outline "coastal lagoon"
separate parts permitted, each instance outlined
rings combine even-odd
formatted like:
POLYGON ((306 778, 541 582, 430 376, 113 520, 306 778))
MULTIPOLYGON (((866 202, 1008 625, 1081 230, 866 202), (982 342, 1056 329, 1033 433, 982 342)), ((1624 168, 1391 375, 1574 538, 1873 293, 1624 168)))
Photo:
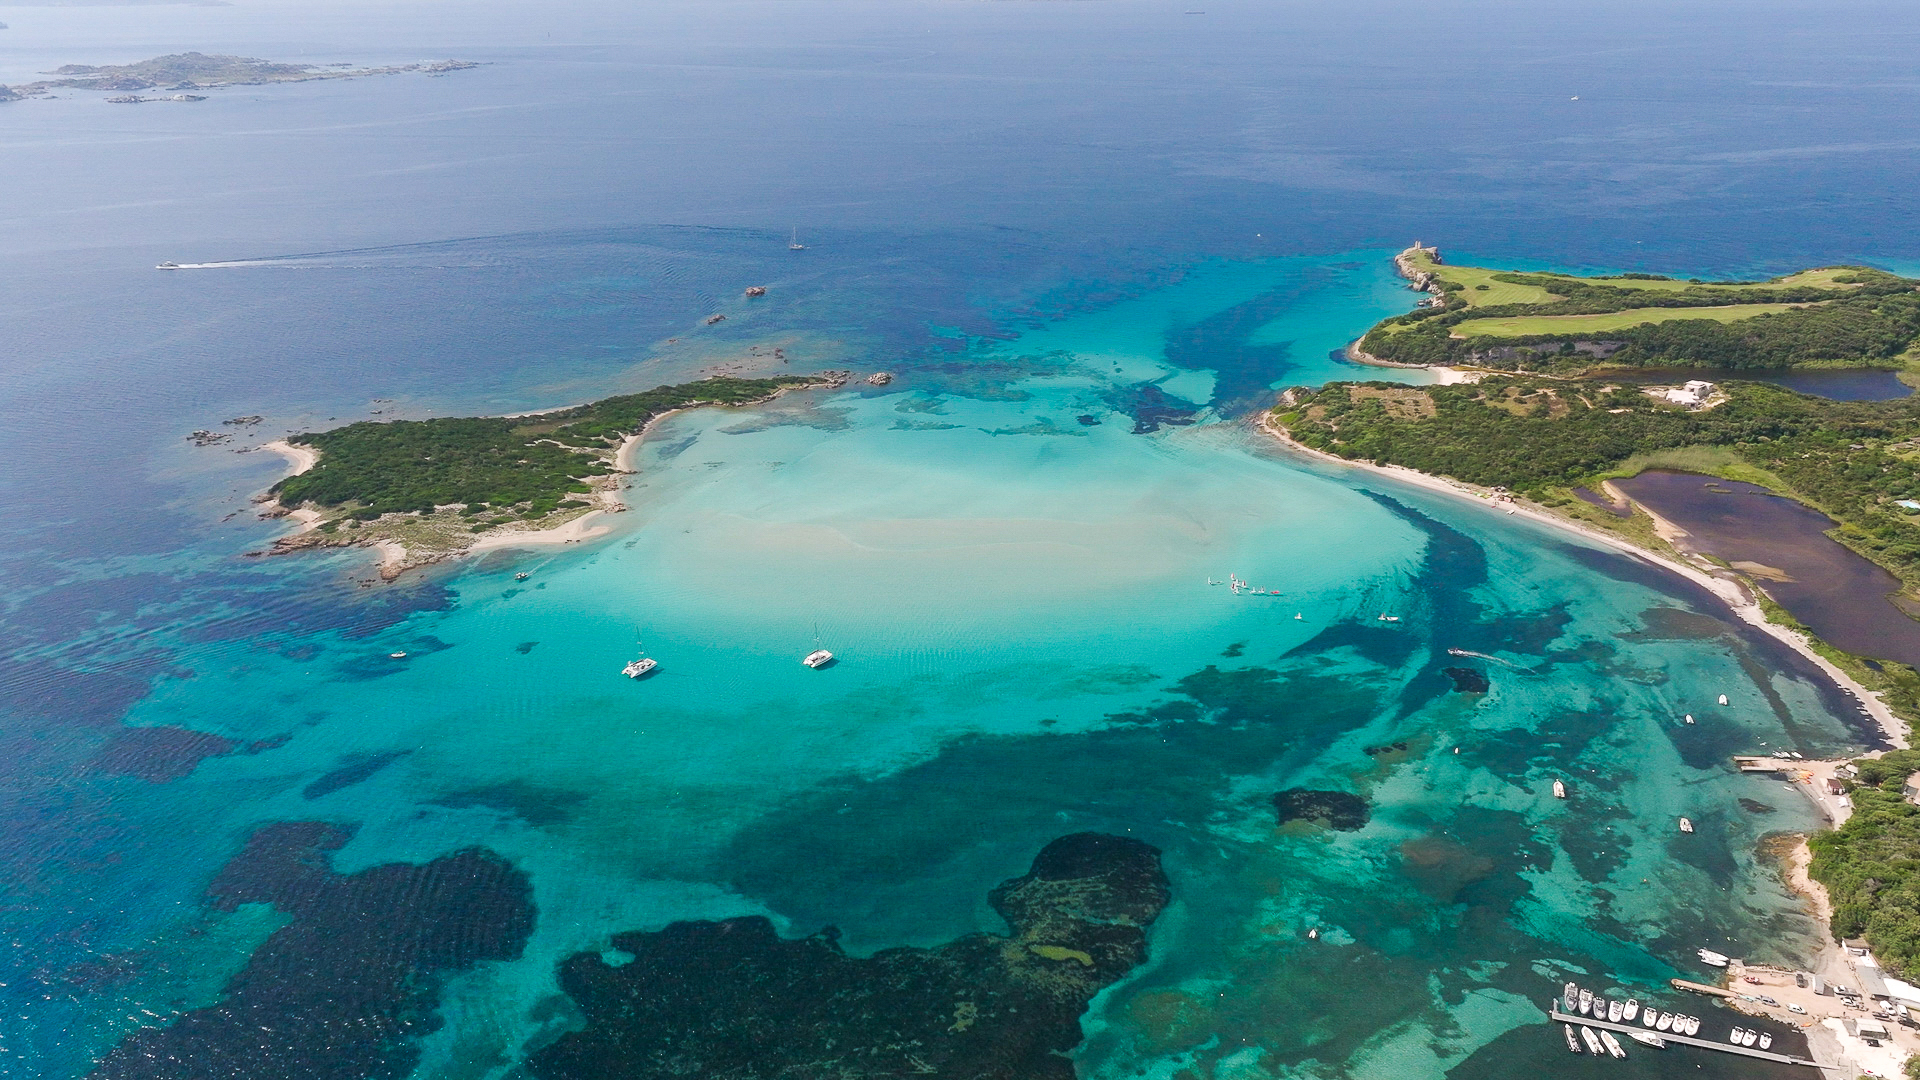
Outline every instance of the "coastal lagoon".
MULTIPOLYGON (((1412 305, 1386 261, 1411 236, 1518 259, 1748 277, 1805 262, 1883 259, 1916 231, 1873 193, 1905 191, 1909 152, 1834 163, 1832 112, 1769 163, 1671 154, 1727 127, 1708 155, 1750 149, 1752 103, 1828 92, 1748 83, 1750 66, 1673 64, 1660 127, 1631 93, 1595 118, 1504 93, 1481 97, 1475 138, 1419 144, 1435 172, 1409 181, 1405 80, 1424 51, 1512 88, 1535 87, 1569 31, 1540 24, 1476 46, 1475 27, 1381 16, 1365 31, 1231 6, 1191 18, 1128 4, 676 7, 652 21, 597 8, 514 18, 475 7, 457 34, 425 7, 382 13, 391 51, 492 61, 444 79, 259 88, 159 114, 66 97, 7 112, 19 205, 6 224, 4 487, 4 799, 6 1072, 41 1077, 172 1075, 151 1045, 248 1075, 499 1077, 579 1020, 556 977, 563 960, 678 920, 763 915, 790 938, 832 927, 850 956, 1005 930, 986 896, 1055 839, 1091 830, 1158 847, 1170 887, 1141 964, 1091 1002, 1072 1061, 1080 1076, 1771 1075, 1715 1054, 1635 1052, 1627 1064, 1571 1059, 1540 1010, 1565 979, 1686 1008, 1666 987, 1702 946, 1788 964, 1808 955, 1818 930, 1778 879, 1773 837, 1817 824, 1797 791, 1729 771, 1731 753, 1789 748, 1814 756, 1872 745, 1847 703, 1800 661, 1656 567, 1473 505, 1287 455, 1245 421, 1279 387, 1365 374, 1336 353, 1375 320, 1412 305), (895 381, 671 417, 642 445, 613 534, 587 545, 495 553, 375 585, 365 552, 251 558, 279 531, 249 501, 282 472, 260 441, 357 419, 521 412, 726 370, 751 373, 886 369, 895 381), (1822 204, 1788 231, 1779 208, 1843 171, 1862 202, 1822 204), (189 447, 184 433, 264 414, 226 446, 189 447), (639 684, 618 673, 641 646, 663 666, 639 684), (1316 106, 1240 94, 1257 77, 1316 106), (821 672, 797 663, 818 639, 841 659, 821 672), (1572 250, 1563 206, 1593 215, 1572 250), (225 264, 162 275, 158 260, 225 264)), ((363 9, 330 7, 299 20, 275 8, 8 9, 23 69, 147 56, 147 45, 362 61, 363 9)), ((1777 63, 1874 63, 1858 35, 1834 34, 1777 63)), ((1668 49, 1670 28, 1595 21, 1589 40, 1668 49)), ((1718 56, 1773 55, 1770 41, 1716 28, 1718 56)), ((1627 71, 1596 54, 1588 79, 1627 71)))

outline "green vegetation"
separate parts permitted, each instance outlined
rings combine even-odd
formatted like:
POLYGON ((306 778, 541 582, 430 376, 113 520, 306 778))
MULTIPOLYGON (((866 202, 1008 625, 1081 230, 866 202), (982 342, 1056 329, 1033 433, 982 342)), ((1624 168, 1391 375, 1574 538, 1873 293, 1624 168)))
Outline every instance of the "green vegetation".
POLYGON ((1903 793, 1907 778, 1920 768, 1920 750, 1902 750, 1858 761, 1858 782, 1851 794, 1853 813, 1839 829, 1813 836, 1808 843, 1813 854, 1808 873, 1826 887, 1833 904, 1832 929, 1837 938, 1864 937, 1886 970, 1908 980, 1920 975, 1920 807, 1908 802, 1903 793))
POLYGON ((1483 485, 1506 487, 1550 505, 1567 502, 1570 488, 1659 466, 1688 469, 1766 485, 1816 507, 1841 522, 1836 537, 1914 585, 1920 585, 1920 518, 1895 503, 1920 498, 1920 397, 1884 402, 1831 402, 1760 383, 1727 383, 1727 403, 1698 412, 1664 403, 1633 387, 1528 376, 1492 376, 1479 383, 1414 389, 1385 383, 1337 383, 1296 395, 1281 420, 1295 438, 1309 447, 1350 459, 1394 464, 1483 485))
POLYGON ((360 77, 418 71, 436 74, 476 67, 475 62, 449 61, 370 68, 324 67, 316 65, 276 63, 254 58, 191 52, 168 55, 124 65, 63 65, 50 74, 57 77, 0 89, 0 101, 57 88, 112 91, 134 91, 159 88, 184 89, 360 77))
POLYGON ((1513 337, 1593 334, 1682 319, 1704 319, 1723 323, 1792 310, 1801 305, 1783 304, 1742 304, 1702 308, 1633 308, 1611 313, 1582 315, 1544 315, 1470 319, 1454 325, 1451 332, 1453 337, 1513 337))
POLYGON ((514 418, 449 418, 417 421, 361 422, 324 432, 292 436, 288 441, 320 450, 318 462, 306 472, 283 479, 270 490, 284 507, 319 511, 316 529, 277 541, 278 550, 391 541, 414 553, 412 565, 464 548, 478 534, 507 524, 544 528, 581 515, 597 503, 594 493, 615 470, 613 459, 620 442, 668 411, 704 405, 741 405, 765 400, 788 388, 834 385, 834 377, 782 377, 763 379, 718 378, 655 389, 537 415, 514 418))
POLYGON ((1446 303, 1382 321, 1360 341, 1360 350, 1382 361, 1403 364, 1472 366, 1499 370, 1575 374, 1602 367, 1786 368, 1800 366, 1907 366, 1920 351, 1920 283, 1868 267, 1824 267, 1762 282, 1696 282, 1640 274, 1593 278, 1562 274, 1525 273, 1439 264, 1423 251, 1403 254, 1403 268, 1417 275, 1429 272, 1446 303))

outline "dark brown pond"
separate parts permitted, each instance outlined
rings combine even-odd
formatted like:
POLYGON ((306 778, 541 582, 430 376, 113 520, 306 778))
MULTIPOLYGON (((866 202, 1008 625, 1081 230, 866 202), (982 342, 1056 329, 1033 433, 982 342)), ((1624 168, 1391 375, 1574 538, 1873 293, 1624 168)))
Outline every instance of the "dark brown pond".
POLYGON ((1888 598, 1901 587, 1891 574, 1825 535, 1836 524, 1826 516, 1754 485, 1683 473, 1652 471, 1614 484, 1650 510, 1690 533, 1693 547, 1729 562, 1761 582, 1772 596, 1823 639, 1843 650, 1872 657, 1920 665, 1920 623, 1904 614, 1888 598))

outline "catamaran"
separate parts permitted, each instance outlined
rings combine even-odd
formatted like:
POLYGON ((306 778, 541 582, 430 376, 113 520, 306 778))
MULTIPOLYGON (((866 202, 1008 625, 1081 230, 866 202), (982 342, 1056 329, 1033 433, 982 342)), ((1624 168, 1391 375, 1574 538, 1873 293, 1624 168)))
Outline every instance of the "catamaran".
POLYGON ((623 667, 623 674, 630 679, 640 679, 648 675, 658 667, 657 661, 645 656, 644 650, 640 656, 623 667))
POLYGON ((834 656, 830 651, 823 649, 817 649, 804 657, 802 663, 812 669, 820 669, 833 661, 834 656))

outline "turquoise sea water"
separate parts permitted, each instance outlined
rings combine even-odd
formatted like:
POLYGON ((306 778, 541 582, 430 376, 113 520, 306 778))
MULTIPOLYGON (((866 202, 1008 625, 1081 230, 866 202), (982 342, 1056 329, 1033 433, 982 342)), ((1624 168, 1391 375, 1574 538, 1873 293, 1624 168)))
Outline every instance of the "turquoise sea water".
MULTIPOLYGON (((1174 902, 1152 929, 1149 962, 1093 1001, 1074 1060, 1083 1077, 1767 1076, 1702 1054, 1572 1060, 1538 1010, 1566 978, 1659 1001, 1702 944, 1782 963, 1805 955, 1814 931, 1764 855, 1769 836, 1815 824, 1801 795, 1728 771, 1730 753, 1788 747, 1813 756, 1864 746, 1849 709, 1796 658, 1730 624, 1710 599, 1644 565, 1465 503, 1289 456, 1245 422, 1280 387, 1365 374, 1334 355, 1372 322, 1412 304, 1386 260, 1412 236, 1497 263, 1743 275, 1912 255, 1911 154, 1875 128, 1911 85, 1911 11, 1883 4, 1852 30, 1788 3, 1741 29, 1708 4, 1661 14, 1341 11, 1214 3, 1204 20, 1152 5, 787 4, 511 8, 341 4, 8 9, 6 77, 181 48, 373 63, 458 55, 491 63, 447 78, 252 88, 171 113, 62 97, 1 112, 13 198, 0 224, 0 395, 0 873, 1 1074, 80 1077, 128 1036, 258 992, 286 1019, 303 989, 358 1008, 362 985, 302 987, 272 943, 318 922, 350 956, 413 917, 449 922, 471 962, 398 961, 427 1022, 394 1040, 390 1073, 442 1080, 510 1076, 526 1051, 572 1022, 554 980, 560 958, 672 920, 763 913, 792 936, 834 925, 853 954, 1002 928, 984 896, 1054 838, 1087 829, 1140 837, 1163 850, 1174 902), (250 512, 279 459, 184 445, 186 431, 262 412, 240 444, 364 417, 495 413, 560 405, 729 368, 891 370, 896 381, 671 418, 645 444, 614 534, 586 546, 497 553, 374 587, 362 552, 250 559, 278 530, 250 512), (525 876, 534 913, 524 947, 450 900, 430 868, 477 848, 525 876), (1349 833, 1278 819, 1273 796, 1295 787, 1363 795, 1370 819, 1349 833), (340 831, 284 860, 248 841, 312 821, 340 831), (642 684, 618 675, 641 644, 663 667, 642 684), (842 660, 817 673, 797 663, 818 639, 842 660), (233 265, 160 275, 159 259, 233 265), (400 866, 396 892, 352 891, 400 866), (1263 595, 1207 584, 1235 573, 1263 595)), ((233 1075, 358 1075, 317 1044, 302 1062, 257 1055, 233 1075)))

